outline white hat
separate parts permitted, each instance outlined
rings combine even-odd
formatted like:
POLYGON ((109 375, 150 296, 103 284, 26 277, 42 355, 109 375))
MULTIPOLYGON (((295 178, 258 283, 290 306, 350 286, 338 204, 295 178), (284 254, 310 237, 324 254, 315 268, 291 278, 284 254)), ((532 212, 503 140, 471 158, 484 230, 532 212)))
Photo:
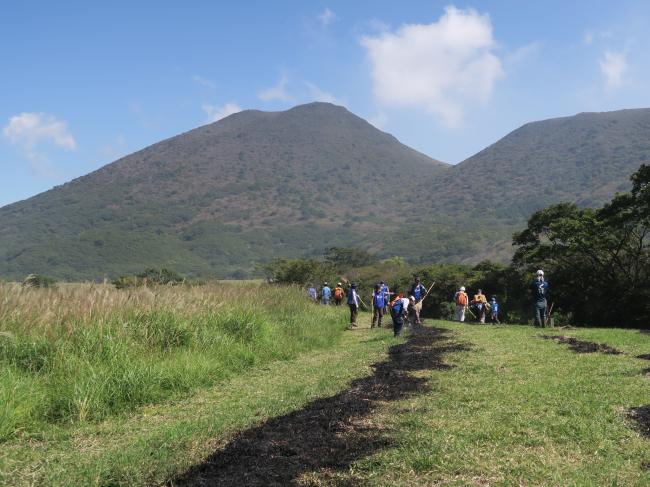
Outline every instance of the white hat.
POLYGON ((465 287, 463 286, 462 286, 459 288, 461 289, 459 290, 464 292, 465 291, 465 287))
POLYGON ((544 271, 542 270, 538 270, 536 274, 539 276, 543 276, 544 275, 544 271))

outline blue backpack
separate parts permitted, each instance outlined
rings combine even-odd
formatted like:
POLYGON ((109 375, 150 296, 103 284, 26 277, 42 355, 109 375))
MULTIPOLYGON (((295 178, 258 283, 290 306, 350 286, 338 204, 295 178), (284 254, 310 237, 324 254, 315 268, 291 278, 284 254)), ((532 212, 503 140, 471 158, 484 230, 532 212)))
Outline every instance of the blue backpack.
POLYGON ((395 317, 400 316, 402 315, 403 309, 403 304, 401 299, 396 299, 391 306, 391 316, 395 317))

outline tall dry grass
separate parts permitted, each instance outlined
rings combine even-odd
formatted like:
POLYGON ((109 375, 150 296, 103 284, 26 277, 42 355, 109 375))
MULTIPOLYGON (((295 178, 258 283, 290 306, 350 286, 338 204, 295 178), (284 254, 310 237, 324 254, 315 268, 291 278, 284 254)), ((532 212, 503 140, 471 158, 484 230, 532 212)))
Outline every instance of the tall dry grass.
POLYGON ((140 405, 169 399, 243 371, 248 367, 268 360, 289 358, 302 351, 334 344, 342 332, 344 321, 339 310, 316 308, 307 301, 300 290, 253 283, 239 285, 215 283, 196 287, 162 287, 118 290, 108 285, 87 284, 61 285, 46 289, 24 288, 18 285, 0 283, 0 440, 21 432, 35 432, 46 422, 71 422, 97 420, 132 409, 140 405))

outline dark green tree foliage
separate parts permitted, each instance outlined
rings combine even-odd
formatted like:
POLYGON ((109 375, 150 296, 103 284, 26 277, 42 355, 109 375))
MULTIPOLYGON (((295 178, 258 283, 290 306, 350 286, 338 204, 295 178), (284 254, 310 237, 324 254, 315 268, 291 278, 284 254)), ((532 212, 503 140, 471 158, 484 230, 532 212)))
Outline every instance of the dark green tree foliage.
POLYGON ((118 289, 141 286, 154 285, 174 285, 183 284, 187 282, 185 277, 182 276, 174 271, 164 268, 161 269, 149 268, 143 272, 134 276, 122 276, 112 282, 118 289))
POLYGON ((648 236, 650 225, 650 166, 643 165, 631 178, 633 185, 632 192, 616 195, 611 202, 598 209, 585 209, 566 203, 551 206, 537 212, 529 219, 527 228, 514 236, 512 243, 518 247, 512 262, 518 269, 532 271, 537 267, 543 267, 551 277, 552 299, 561 310, 571 314, 572 321, 577 324, 650 327, 650 240, 648 236))
POLYGON ((276 259, 271 262, 262 266, 261 269, 269 281, 280 284, 306 285, 312 283, 317 286, 326 281, 334 281, 336 274, 336 270, 332 264, 325 262, 308 259, 276 259))
POLYGON ((374 264, 378 262, 378 258, 374 255, 364 250, 353 248, 348 248, 332 247, 327 249, 324 255, 326 262, 327 262, 333 265, 340 271, 348 270, 348 269, 366 266, 374 264))

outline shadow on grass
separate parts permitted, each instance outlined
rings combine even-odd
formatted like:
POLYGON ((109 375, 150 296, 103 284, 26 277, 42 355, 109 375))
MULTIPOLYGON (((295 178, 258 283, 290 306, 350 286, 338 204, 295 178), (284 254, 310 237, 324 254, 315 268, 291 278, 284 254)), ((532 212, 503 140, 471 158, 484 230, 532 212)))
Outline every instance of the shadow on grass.
POLYGON ((330 397, 315 400, 299 410, 269 420, 259 426, 241 432, 223 448, 216 451, 203 463, 194 467, 170 483, 176 486, 280 486, 305 484, 304 474, 320 470, 329 478, 328 485, 357 485, 352 479, 346 480, 335 474, 345 472, 350 464, 390 445, 391 441, 386 433, 372 421, 372 414, 379 402, 401 400, 411 395, 427 391, 430 387, 426 378, 413 376, 412 372, 431 370, 446 370, 454 367, 442 361, 447 353, 469 350, 468 346, 451 341, 445 329, 417 327, 404 344, 390 346, 388 359, 373 365, 374 371, 372 375, 352 381, 348 389, 330 397))

